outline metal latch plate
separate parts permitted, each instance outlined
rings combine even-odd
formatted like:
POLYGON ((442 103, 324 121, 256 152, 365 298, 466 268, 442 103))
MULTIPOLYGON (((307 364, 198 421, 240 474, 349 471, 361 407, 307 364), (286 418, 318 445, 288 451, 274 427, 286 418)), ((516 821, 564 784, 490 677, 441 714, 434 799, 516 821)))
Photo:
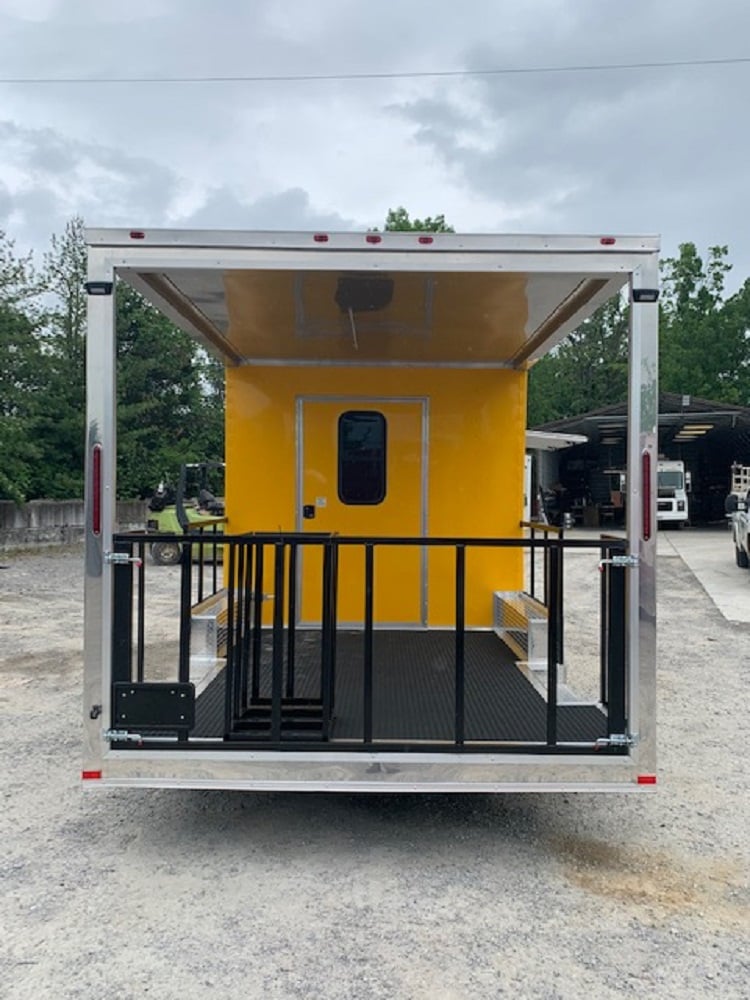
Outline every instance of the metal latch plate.
POLYGON ((113 725, 131 730, 143 730, 187 731, 195 726, 195 685, 191 683, 147 682, 134 683, 116 682, 113 686, 113 725))

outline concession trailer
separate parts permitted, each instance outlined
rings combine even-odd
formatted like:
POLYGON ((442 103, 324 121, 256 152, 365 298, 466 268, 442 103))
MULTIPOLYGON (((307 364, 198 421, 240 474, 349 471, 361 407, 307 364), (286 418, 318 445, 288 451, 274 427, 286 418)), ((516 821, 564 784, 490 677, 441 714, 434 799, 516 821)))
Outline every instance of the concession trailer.
POLYGON ((88 233, 84 760, 85 785, 382 792, 612 790, 647 789, 655 785, 655 570, 657 427, 658 240, 654 237, 489 235, 405 232, 252 232, 89 229, 88 233), (166 539, 182 547, 175 567, 153 565, 149 532, 122 532, 115 521, 117 416, 115 302, 119 282, 127 283, 226 365, 226 495, 221 540, 200 525, 166 539), (611 297, 627 294, 630 306, 627 524, 620 535, 585 535, 523 520, 528 369, 611 297), (596 588, 598 617, 591 644, 597 671, 596 691, 587 698, 572 696, 565 679, 565 609, 577 596, 563 585, 565 557, 586 548, 596 556, 588 590, 596 588))

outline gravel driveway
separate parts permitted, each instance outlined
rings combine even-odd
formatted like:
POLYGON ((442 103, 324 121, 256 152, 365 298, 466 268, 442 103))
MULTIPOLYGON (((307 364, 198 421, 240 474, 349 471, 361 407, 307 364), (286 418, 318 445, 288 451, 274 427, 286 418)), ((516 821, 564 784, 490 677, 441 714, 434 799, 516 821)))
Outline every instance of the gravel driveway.
MULTIPOLYGON (((726 622, 676 552, 659 556, 659 787, 654 795, 366 796, 122 790, 82 793, 80 786, 81 614, 82 560, 79 550, 0 556, 0 752, 2 756, 0 995, 8 1000, 87 998, 328 998, 332 1000, 526 998, 747 998, 750 994, 748 675, 750 626, 726 622)), ((569 557, 566 596, 586 591, 590 556, 569 557)))

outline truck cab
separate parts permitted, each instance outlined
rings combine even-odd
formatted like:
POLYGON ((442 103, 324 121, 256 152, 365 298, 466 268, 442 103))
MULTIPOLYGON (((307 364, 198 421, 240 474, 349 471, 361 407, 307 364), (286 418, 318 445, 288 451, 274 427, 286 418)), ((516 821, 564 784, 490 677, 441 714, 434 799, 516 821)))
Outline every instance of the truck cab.
POLYGON ((686 472, 684 462, 680 460, 659 460, 657 466, 657 487, 658 491, 657 506, 657 523, 673 525, 678 528, 682 528, 689 521, 689 507, 688 494, 690 490, 690 473, 686 472))

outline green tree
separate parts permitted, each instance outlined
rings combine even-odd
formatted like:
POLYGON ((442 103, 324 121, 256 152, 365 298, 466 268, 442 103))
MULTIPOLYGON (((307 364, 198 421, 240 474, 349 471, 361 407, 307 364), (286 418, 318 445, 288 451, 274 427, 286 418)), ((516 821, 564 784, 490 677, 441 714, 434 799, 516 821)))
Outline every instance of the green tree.
POLYGON ((725 276, 730 269, 727 246, 711 246, 705 259, 698 254, 695 243, 680 244, 678 257, 666 259, 662 264, 663 280, 660 316, 661 343, 660 358, 660 380, 662 389, 732 403, 748 402, 748 383, 747 294, 742 292, 725 303, 724 294, 725 276))
POLYGON ((189 336, 178 329, 141 296, 126 284, 119 283, 117 289, 118 447, 118 491, 121 497, 148 496, 164 476, 174 477, 182 463, 223 457, 210 449, 221 447, 221 440, 206 422, 207 403, 212 391, 206 382, 209 377, 218 378, 189 336))
POLYGON ((555 420, 586 412, 626 398, 628 373, 628 338, 629 308, 619 295, 605 303, 552 352, 536 363, 530 371, 528 397, 528 426, 533 427, 555 420))
POLYGON ((0 230, 0 498, 20 503, 32 495, 34 478, 39 456, 37 441, 37 416, 46 381, 46 364, 38 337, 39 307, 37 298, 39 290, 31 254, 19 256, 12 241, 0 230))
POLYGON ((440 214, 434 217, 427 217, 423 220, 417 219, 410 219, 409 214, 402 205, 395 209, 389 209, 384 227, 386 231, 448 232, 454 232, 454 229, 446 224, 444 215, 440 214))
POLYGON ((726 397, 722 395, 715 397, 750 407, 750 280, 748 278, 738 292, 726 300, 723 309, 723 319, 724 337, 734 355, 733 362, 725 366, 725 370, 718 376, 722 385, 722 391, 727 393, 726 397))
POLYGON ((85 399, 86 250, 82 219, 76 216, 66 226, 62 235, 51 236, 50 249, 44 256, 42 283, 47 303, 45 315, 45 353, 48 359, 48 378, 40 408, 37 431, 40 456, 33 485, 34 495, 57 499, 82 496, 83 486, 85 399))
POLYGON ((38 440, 39 401, 44 392, 48 370, 33 321, 16 307, 0 301, 0 498, 21 503, 36 493, 34 489, 41 455, 38 440))

